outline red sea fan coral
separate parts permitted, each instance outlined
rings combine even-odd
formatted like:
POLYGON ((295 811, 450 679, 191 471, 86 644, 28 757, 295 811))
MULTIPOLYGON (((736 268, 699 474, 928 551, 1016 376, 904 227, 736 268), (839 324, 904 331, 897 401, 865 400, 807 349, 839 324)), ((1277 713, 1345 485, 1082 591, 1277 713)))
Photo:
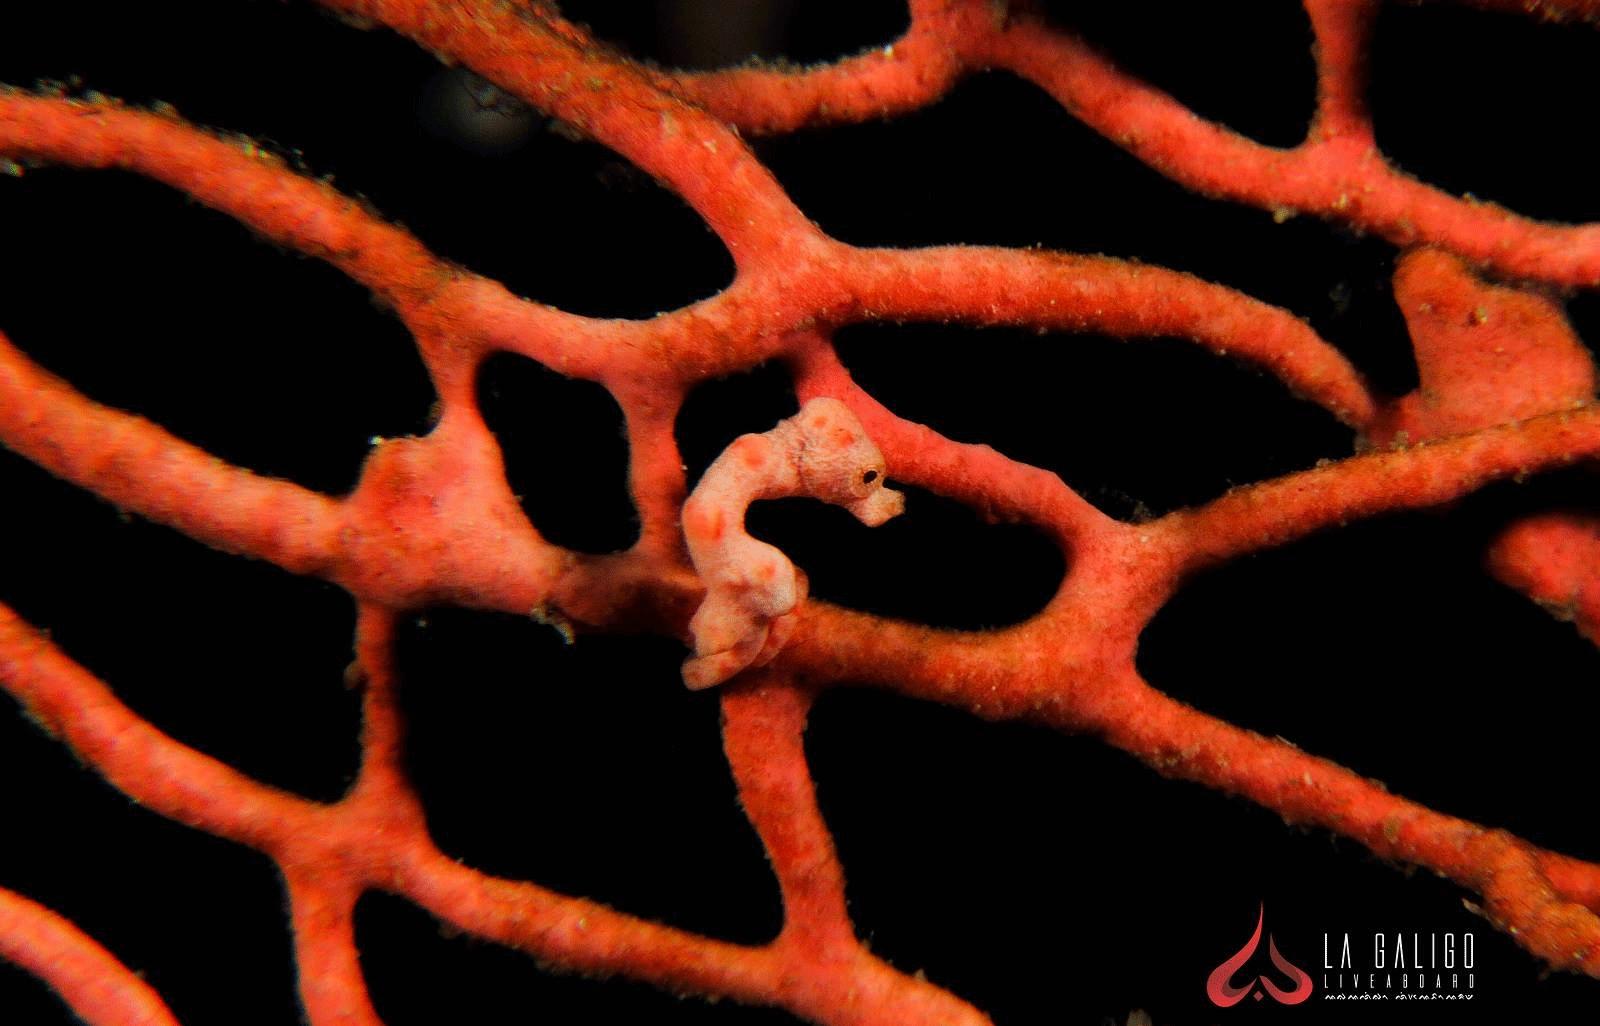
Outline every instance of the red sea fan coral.
POLYGON ((1160 1024, 1274 1016, 1495 1022, 1592 1006, 1600 948, 1600 845, 1581 799, 1592 779, 1596 619, 1593 362, 1600 246, 1595 205, 1580 117, 1600 51, 1589 3, 1017 4, 577 4, 333 0, 6 8, 0 21, 0 221, 6 241, 0 307, 0 486, 9 546, 0 568, 0 681, 17 705, 3 736, 0 1008, 19 1021, 88 1021, 402 1023, 523 1015, 558 1021, 1093 1024, 1146 1007, 1160 1024), (805 498, 755 504, 747 525, 810 579, 792 636, 767 668, 692 694, 678 675, 699 593, 677 518, 687 492, 726 445, 825 394, 846 402, 881 449, 906 512, 876 529, 805 498))

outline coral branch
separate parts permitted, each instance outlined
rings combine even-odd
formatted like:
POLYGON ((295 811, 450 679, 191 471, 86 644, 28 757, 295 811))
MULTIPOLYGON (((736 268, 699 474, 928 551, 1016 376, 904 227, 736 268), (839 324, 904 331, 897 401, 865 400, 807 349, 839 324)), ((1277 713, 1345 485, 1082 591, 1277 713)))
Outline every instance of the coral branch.
POLYGON ((1579 631, 1592 642, 1600 644, 1600 534, 1600 518, 1572 513, 1548 513, 1526 517, 1506 529, 1494 542, 1487 555, 1488 568, 1502 581, 1539 602, 1560 619, 1574 621, 1579 631))
POLYGON ((0 333, 0 441, 59 476, 153 520, 173 526, 224 551, 248 552, 300 573, 315 573, 331 560, 339 521, 336 503, 287 482, 262 478, 221 462, 145 420, 94 403, 25 357, 0 333))
POLYGON ((875 317, 886 319, 961 320, 984 325, 1021 324, 1063 331, 1104 333, 1124 337, 1176 336, 1191 339, 1214 352, 1264 366, 1304 398, 1323 406, 1346 423, 1363 426, 1374 414, 1376 401, 1349 362, 1297 318, 1229 289, 1164 269, 1105 258, 960 247, 904 251, 865 251, 855 255, 852 279, 858 282, 857 301, 875 317))
POLYGON ((1596 372, 1593 360, 1553 299, 1530 292, 1486 285, 1471 276, 1458 259, 1437 251, 1421 250, 1403 256, 1396 269, 1394 291, 1409 328, 1421 380, 1417 390, 1398 401, 1367 433, 1373 445, 1428 439, 1588 405, 1595 399, 1596 372))
POLYGON ((1312 24, 1317 43, 1315 53, 1318 78, 1317 108, 1308 139, 1319 141, 1346 138, 1368 146, 1373 145, 1372 129, 1365 101, 1367 80, 1366 65, 1373 26, 1380 5, 1372 0, 1306 0, 1304 6, 1312 24))
POLYGON ((1539 223, 1492 206, 1454 198, 1389 168, 1372 144, 1351 98, 1360 94, 1356 62, 1348 56, 1366 32, 1361 3, 1337 18, 1315 17, 1323 63, 1320 89, 1324 104, 1317 126, 1320 136, 1293 150, 1273 150, 1199 118, 1173 99, 1121 71, 1083 42, 1054 32, 1040 22, 1021 19, 992 43, 989 60, 1041 86, 1077 117, 1160 172, 1204 195, 1246 203, 1284 214, 1311 213, 1377 234, 1400 246, 1438 244, 1504 275, 1575 286, 1600 285, 1600 226, 1565 227, 1539 223))
POLYGON ((761 835, 779 882, 785 906, 784 935, 797 938, 786 943, 822 957, 840 948, 855 949, 856 942, 845 907, 844 872, 816 803, 803 750, 804 726, 811 702, 809 695, 781 681, 765 680, 723 693, 724 743, 746 813, 761 835))
POLYGON ((815 230, 784 195, 771 175, 727 127, 697 110, 653 89, 630 65, 605 53, 579 32, 540 6, 527 10, 483 0, 444 3, 427 0, 319 0, 332 10, 389 26, 432 51, 462 63, 503 88, 619 152, 669 186, 704 217, 743 267, 768 259, 813 235, 815 230))
POLYGON ((294 874, 288 880, 297 963, 307 968, 300 973, 299 988, 310 1026, 381 1026, 381 1021, 368 998, 354 941, 353 916, 354 894, 308 874, 294 874))
POLYGON ((43 906, 11 892, 0 889, 0 955, 50 984, 78 1017, 91 1026, 177 1026, 178 1022, 153 988, 72 923, 43 906))
POLYGON ((116 699, 104 685, 75 664, 7 608, 0 605, 0 679, 41 727, 71 747, 78 756, 98 769, 115 786, 144 805, 173 819, 260 848, 304 822, 311 804, 258 783, 222 763, 166 737, 116 699))
POLYGON ((997 7, 959 2, 913 3, 911 30, 891 44, 839 62, 805 70, 774 70, 757 67, 729 69, 709 73, 653 76, 658 87, 678 94, 753 135, 781 134, 816 125, 860 121, 910 112, 935 101, 974 65, 975 43, 1004 21, 996 16, 997 7))
POLYGON ((0 151, 15 159, 132 171, 174 187, 201 202, 226 213, 274 241, 328 261, 399 308, 408 309, 430 298, 453 273, 407 234, 367 213, 360 204, 327 185, 293 173, 281 159, 246 139, 227 140, 207 134, 170 115, 141 112, 108 100, 76 100, 30 95, 7 89, 0 92, 0 151))
MULTIPOLYGON (((1126 706, 1109 710, 1107 740, 1134 753, 1164 773, 1244 795, 1283 814, 1289 822, 1312 822, 1355 838, 1381 856, 1426 866, 1481 893, 1498 925, 1516 934, 1521 942, 1554 966, 1600 975, 1600 917, 1576 899, 1555 889, 1540 866, 1546 854, 1512 836, 1440 814, 1392 795, 1374 783, 1280 741, 1269 740, 1211 718, 1142 686, 1123 690, 1126 706)), ((1587 866, 1585 892, 1591 892, 1600 868, 1587 866)))
POLYGON ((1186 565, 1195 569, 1247 552, 1280 545, 1318 531, 1383 512, 1429 508, 1459 498, 1493 481, 1557 469, 1600 457, 1600 413, 1590 410, 1556 413, 1408 449, 1369 454, 1267 483, 1241 488, 1199 509, 1171 514, 1156 529, 1179 539, 1189 554, 1186 565))

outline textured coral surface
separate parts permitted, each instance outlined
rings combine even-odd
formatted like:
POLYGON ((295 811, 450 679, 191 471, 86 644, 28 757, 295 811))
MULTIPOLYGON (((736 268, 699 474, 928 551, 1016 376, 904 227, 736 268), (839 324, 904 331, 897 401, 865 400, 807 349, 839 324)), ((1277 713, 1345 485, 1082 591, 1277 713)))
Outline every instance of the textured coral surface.
POLYGON ((754 5, 561 5, 334 1, 174 3, 0 9, 0 199, 0 524, 0 683, 14 702, 0 725, 0 1022, 135 1023, 425 1023, 519 1016, 551 1022, 1099 1023, 1145 1007, 1158 1023, 1272 1019, 1472 1022, 1586 1014, 1600 962, 1600 839, 1589 816, 1600 626, 1593 358, 1600 256, 1599 218, 1581 115, 1600 53, 1589 4, 1197 4, 801 3, 775 16, 754 5), (809 578, 789 642, 765 669, 692 693, 679 676, 699 592, 678 522, 683 499, 720 452, 822 394, 845 400, 882 450, 907 510, 879 528, 805 498, 756 503, 747 525, 809 578), (1326 1001, 1323 934, 1474 934, 1474 1000, 1432 1007, 1326 1001), (1214 1007, 1205 982, 1246 941, 1261 905, 1276 947, 1316 981, 1311 1001, 1214 1007), (659 69, 727 67, 754 49, 768 64, 699 77, 659 69))

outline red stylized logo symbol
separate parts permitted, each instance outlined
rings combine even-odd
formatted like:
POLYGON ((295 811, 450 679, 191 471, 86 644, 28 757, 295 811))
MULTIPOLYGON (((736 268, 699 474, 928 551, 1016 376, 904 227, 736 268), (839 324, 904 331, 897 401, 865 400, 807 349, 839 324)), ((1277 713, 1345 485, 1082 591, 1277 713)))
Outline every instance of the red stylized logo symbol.
POLYGON ((1232 1007, 1253 991, 1257 1001, 1263 996, 1255 988, 1257 983, 1280 1004, 1293 1005, 1305 1001, 1312 994, 1312 982, 1310 976, 1282 956, 1270 934, 1268 936, 1269 956, 1274 966, 1294 982, 1293 988, 1286 991, 1262 974, 1237 987, 1231 984, 1231 978, 1254 954, 1261 938, 1264 920, 1264 902, 1258 913, 1258 921, 1254 933, 1243 948, 1216 968, 1208 979, 1206 990, 1211 1001, 1221 1007, 1232 1007))

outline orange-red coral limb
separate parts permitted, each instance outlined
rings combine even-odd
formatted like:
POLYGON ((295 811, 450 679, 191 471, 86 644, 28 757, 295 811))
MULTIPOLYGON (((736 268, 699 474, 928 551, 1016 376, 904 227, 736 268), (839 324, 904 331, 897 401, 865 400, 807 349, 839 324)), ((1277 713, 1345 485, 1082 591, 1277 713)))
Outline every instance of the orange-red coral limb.
POLYGON ((399 0, 319 0, 324 6, 350 16, 385 24, 435 53, 461 63, 515 95, 612 148, 663 182, 699 212, 727 245, 741 268, 769 259, 816 233, 816 229, 792 204, 769 172, 726 125, 698 109, 652 87, 632 64, 618 59, 542 6, 521 9, 516 5, 476 0, 444 4, 399 0))
POLYGON ((258 848, 304 824, 314 804, 258 783, 238 771, 163 734, 117 699, 108 687, 64 655, 53 643, 5 607, 0 605, 0 679, 41 727, 64 742, 119 789, 140 803, 178 821, 258 848))
POLYGON ((1566 512, 1553 512, 1526 516, 1505 529, 1492 544, 1487 555, 1487 566, 1500 580, 1537 601, 1560 619, 1573 621, 1578 630, 1592 642, 1600 644, 1600 521, 1592 516, 1566 512))
POLYGON ((1166 269, 1108 258, 963 246, 908 250, 862 250, 846 255, 857 303, 878 319, 957 321, 986 325, 1025 324, 1039 329, 1129 337, 1175 336, 1190 339, 1213 352, 1262 366, 1304 399, 1318 404, 1349 425, 1364 426, 1376 412, 1377 400, 1350 362, 1295 316, 1231 289, 1166 269))
MULTIPOLYGON (((1112 661, 1114 646, 1081 640, 1081 623, 1047 621, 982 635, 960 635, 897 624, 869 626, 848 615, 818 608, 802 623, 784 663, 808 679, 863 680, 914 696, 960 707, 986 718, 1037 721, 1071 733, 1091 733, 1133 754, 1159 772, 1246 797, 1296 823, 1314 824, 1353 838, 1385 858, 1425 866, 1482 895, 1489 914, 1521 944, 1555 966, 1600 976, 1600 866, 1541 850, 1509 834, 1432 811, 1342 767, 1283 742, 1233 726, 1161 694, 1112 661), (891 678, 874 669, 885 661, 897 666, 891 678), (815 644, 819 634, 835 640, 825 649, 815 644)), ((1092 620, 1112 637, 1121 633, 1110 621, 1092 620)))
POLYGON ((248 140, 219 138, 169 115, 138 110, 107 99, 88 101, 30 94, 13 89, 0 89, 0 153, 15 159, 88 168, 128 170, 170 186, 234 218, 269 239, 329 262, 400 309, 433 295, 454 273, 449 266, 431 255, 408 233, 379 219, 328 184, 297 174, 282 160, 248 140))
POLYGON ((48 908, 12 892, 0 888, 0 955, 51 986, 78 1018, 91 1026, 178 1026, 178 1021, 153 987, 68 920, 48 908))
POLYGON ((1527 948, 1557 967, 1600 976, 1600 918, 1591 906, 1600 877, 1600 866, 1562 859, 1559 877, 1546 871, 1551 855, 1509 834, 1450 817, 1394 795, 1376 783, 1278 740, 1268 739, 1201 713, 1143 685, 1125 687, 1108 707, 1102 735, 1162 772, 1244 796, 1278 812, 1289 822, 1315 824, 1356 839, 1382 857, 1425 866, 1483 895, 1487 913, 1527 948))
MULTIPOLYGON (((1171 97, 1124 73, 1082 41, 1053 31, 1042 23, 1021 18, 989 48, 991 61, 1041 86, 1077 117, 1163 174, 1200 193, 1255 205, 1281 216, 1307 212, 1379 235, 1398 245, 1437 244, 1507 276, 1586 287, 1600 283, 1600 227, 1552 225, 1445 194, 1387 165, 1351 99, 1360 92, 1360 64, 1347 56, 1350 47, 1343 39, 1320 37, 1322 111, 1340 110, 1337 133, 1328 135, 1326 118, 1318 126, 1324 133, 1289 151, 1267 147, 1198 117, 1171 97)), ((1364 19, 1318 17, 1312 22, 1319 33, 1350 33, 1359 41, 1366 31, 1364 19)))

